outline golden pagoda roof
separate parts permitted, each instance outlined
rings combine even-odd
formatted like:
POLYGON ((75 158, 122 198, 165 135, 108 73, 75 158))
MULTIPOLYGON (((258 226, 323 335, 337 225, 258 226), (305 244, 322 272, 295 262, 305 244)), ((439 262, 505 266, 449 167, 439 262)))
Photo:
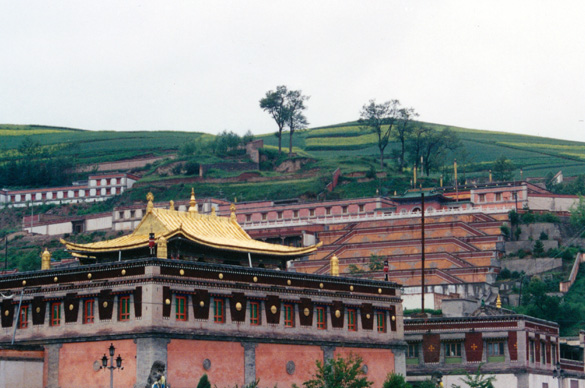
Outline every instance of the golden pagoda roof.
POLYGON ((87 254, 120 251, 148 247, 150 233, 155 233, 155 242, 162 236, 168 240, 176 236, 180 236, 198 244, 218 249, 241 252, 283 256, 298 256, 308 254, 316 250, 322 244, 299 248, 267 243, 252 239, 237 222, 234 217, 222 217, 192 212, 188 212, 152 207, 146 214, 135 230, 129 235, 109 240, 85 244, 77 244, 60 239, 69 251, 87 254))

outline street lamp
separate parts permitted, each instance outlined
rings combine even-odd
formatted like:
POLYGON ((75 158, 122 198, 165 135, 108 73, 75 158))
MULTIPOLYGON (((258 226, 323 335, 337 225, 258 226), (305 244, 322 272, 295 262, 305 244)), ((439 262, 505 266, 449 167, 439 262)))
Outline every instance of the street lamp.
POLYGON ((110 369, 110 388, 113 388, 113 370, 116 369, 123 370, 122 363, 122 359, 120 353, 116 359, 114 359, 115 348, 112 343, 108 349, 110 357, 110 366, 108 366, 108 357, 104 354, 101 360, 103 365, 99 369, 110 369), (116 365, 114 367, 114 360, 116 365))
POLYGON ((559 387, 561 387, 562 381, 565 377, 565 370, 561 369, 561 365, 559 361, 558 360, 553 371, 553 378, 555 378, 559 379, 559 384, 558 382, 559 387))

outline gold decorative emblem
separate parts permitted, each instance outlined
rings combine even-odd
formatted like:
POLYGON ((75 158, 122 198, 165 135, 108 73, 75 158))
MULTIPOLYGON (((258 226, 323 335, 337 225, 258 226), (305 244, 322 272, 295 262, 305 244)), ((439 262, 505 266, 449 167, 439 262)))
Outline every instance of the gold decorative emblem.
POLYGON ((219 277, 220 280, 223 279, 224 276, 221 272, 218 277, 219 277))
POLYGON ((8 316, 9 316, 9 310, 5 310, 5 314, 3 315, 8 316))
POLYGON ((171 300, 167 298, 165 301, 166 306, 167 305, 170 305, 171 304, 171 300))
POLYGON ((277 307, 274 305, 272 305, 271 310, 272 314, 276 314, 277 312, 277 307))
POLYGON ((74 308, 74 305, 72 304, 69 305, 69 309, 71 312, 74 308))
POLYGON ((87 278, 90 279, 92 278, 92 274, 90 273, 88 273, 87 278))
POLYGON ((336 318, 340 318, 341 314, 340 310, 336 310, 335 313, 336 318))
POLYGON ((179 272, 182 277, 185 273, 184 269, 180 269, 180 271, 179 272))
POLYGON ((204 307, 205 306, 205 302, 204 301, 200 301, 199 305, 201 306, 199 307, 204 307))
POLYGON ((310 314, 310 312, 309 308, 305 308, 304 310, 304 314, 307 318, 310 314))
POLYGON ((371 318, 371 315, 370 314, 366 314, 366 318, 369 319, 371 318))
POLYGON ((354 287, 352 284, 350 287, 350 291, 354 291, 354 287))
POLYGON ((108 307, 108 302, 106 301, 103 302, 103 307, 106 308, 108 307))
POLYGON ((322 283, 320 283, 319 286, 322 290, 324 286, 324 284, 322 283))
POLYGON ((290 279, 288 280, 287 281, 287 285, 289 285, 289 287, 292 283, 290 279))
POLYGON ((58 282, 58 277, 54 277, 53 281, 54 279, 54 282, 58 282))
POLYGON ((430 352, 434 352, 434 351, 436 348, 432 345, 430 345, 428 349, 429 349, 430 352))
POLYGON ((41 308, 39 307, 37 307, 35 311, 37 312, 35 313, 40 313, 41 312, 41 308))
POLYGON ((126 271, 124 268, 121 272, 121 273, 123 276, 126 275, 126 271))
POLYGON ((380 294, 382 294, 382 290, 380 287, 378 290, 379 295, 380 294))
POLYGON ((23 280, 22 283, 23 286, 26 286, 27 283, 26 280, 23 280))
POLYGON ((254 283, 258 282, 258 279, 255 275, 253 278, 253 282, 256 282, 254 283))
POLYGON ((472 350, 475 351, 476 351, 478 347, 474 342, 471 346, 472 350))
POLYGON ((392 314, 391 320, 394 321, 396 320, 396 317, 393 315, 392 314))
POLYGON ((242 304, 239 302, 237 302, 235 308, 236 306, 236 310, 238 311, 241 311, 242 309, 242 304))

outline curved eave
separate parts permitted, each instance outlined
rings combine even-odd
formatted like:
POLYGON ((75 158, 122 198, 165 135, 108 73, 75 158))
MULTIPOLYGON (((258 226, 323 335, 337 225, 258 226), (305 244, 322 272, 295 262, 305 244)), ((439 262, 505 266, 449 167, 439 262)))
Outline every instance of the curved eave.
POLYGON ((140 248, 148 247, 148 236, 145 236, 144 241, 142 241, 130 244, 110 245, 105 246, 101 247, 92 247, 85 244, 77 244, 68 242, 62 239, 60 240, 65 246, 68 251, 85 253, 89 252, 93 253, 106 252, 122 251, 135 249, 140 248))

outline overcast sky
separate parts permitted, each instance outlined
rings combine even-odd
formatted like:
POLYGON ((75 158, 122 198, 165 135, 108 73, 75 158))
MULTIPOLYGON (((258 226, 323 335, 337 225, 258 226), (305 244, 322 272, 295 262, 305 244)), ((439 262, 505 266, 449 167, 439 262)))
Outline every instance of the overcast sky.
POLYGON ((361 106, 371 100, 399 99, 403 105, 415 107, 424 121, 475 128, 585 141, 585 1, 381 1, 371 0, 349 1, 125 1, 52 1, 0 0, 0 123, 56 125, 93 130, 174 130, 216 133, 229 129, 242 134, 248 129, 257 134, 275 131, 275 124, 257 103, 265 93, 279 85, 301 90, 310 97, 306 114, 311 127, 334 124, 358 119, 361 106))

